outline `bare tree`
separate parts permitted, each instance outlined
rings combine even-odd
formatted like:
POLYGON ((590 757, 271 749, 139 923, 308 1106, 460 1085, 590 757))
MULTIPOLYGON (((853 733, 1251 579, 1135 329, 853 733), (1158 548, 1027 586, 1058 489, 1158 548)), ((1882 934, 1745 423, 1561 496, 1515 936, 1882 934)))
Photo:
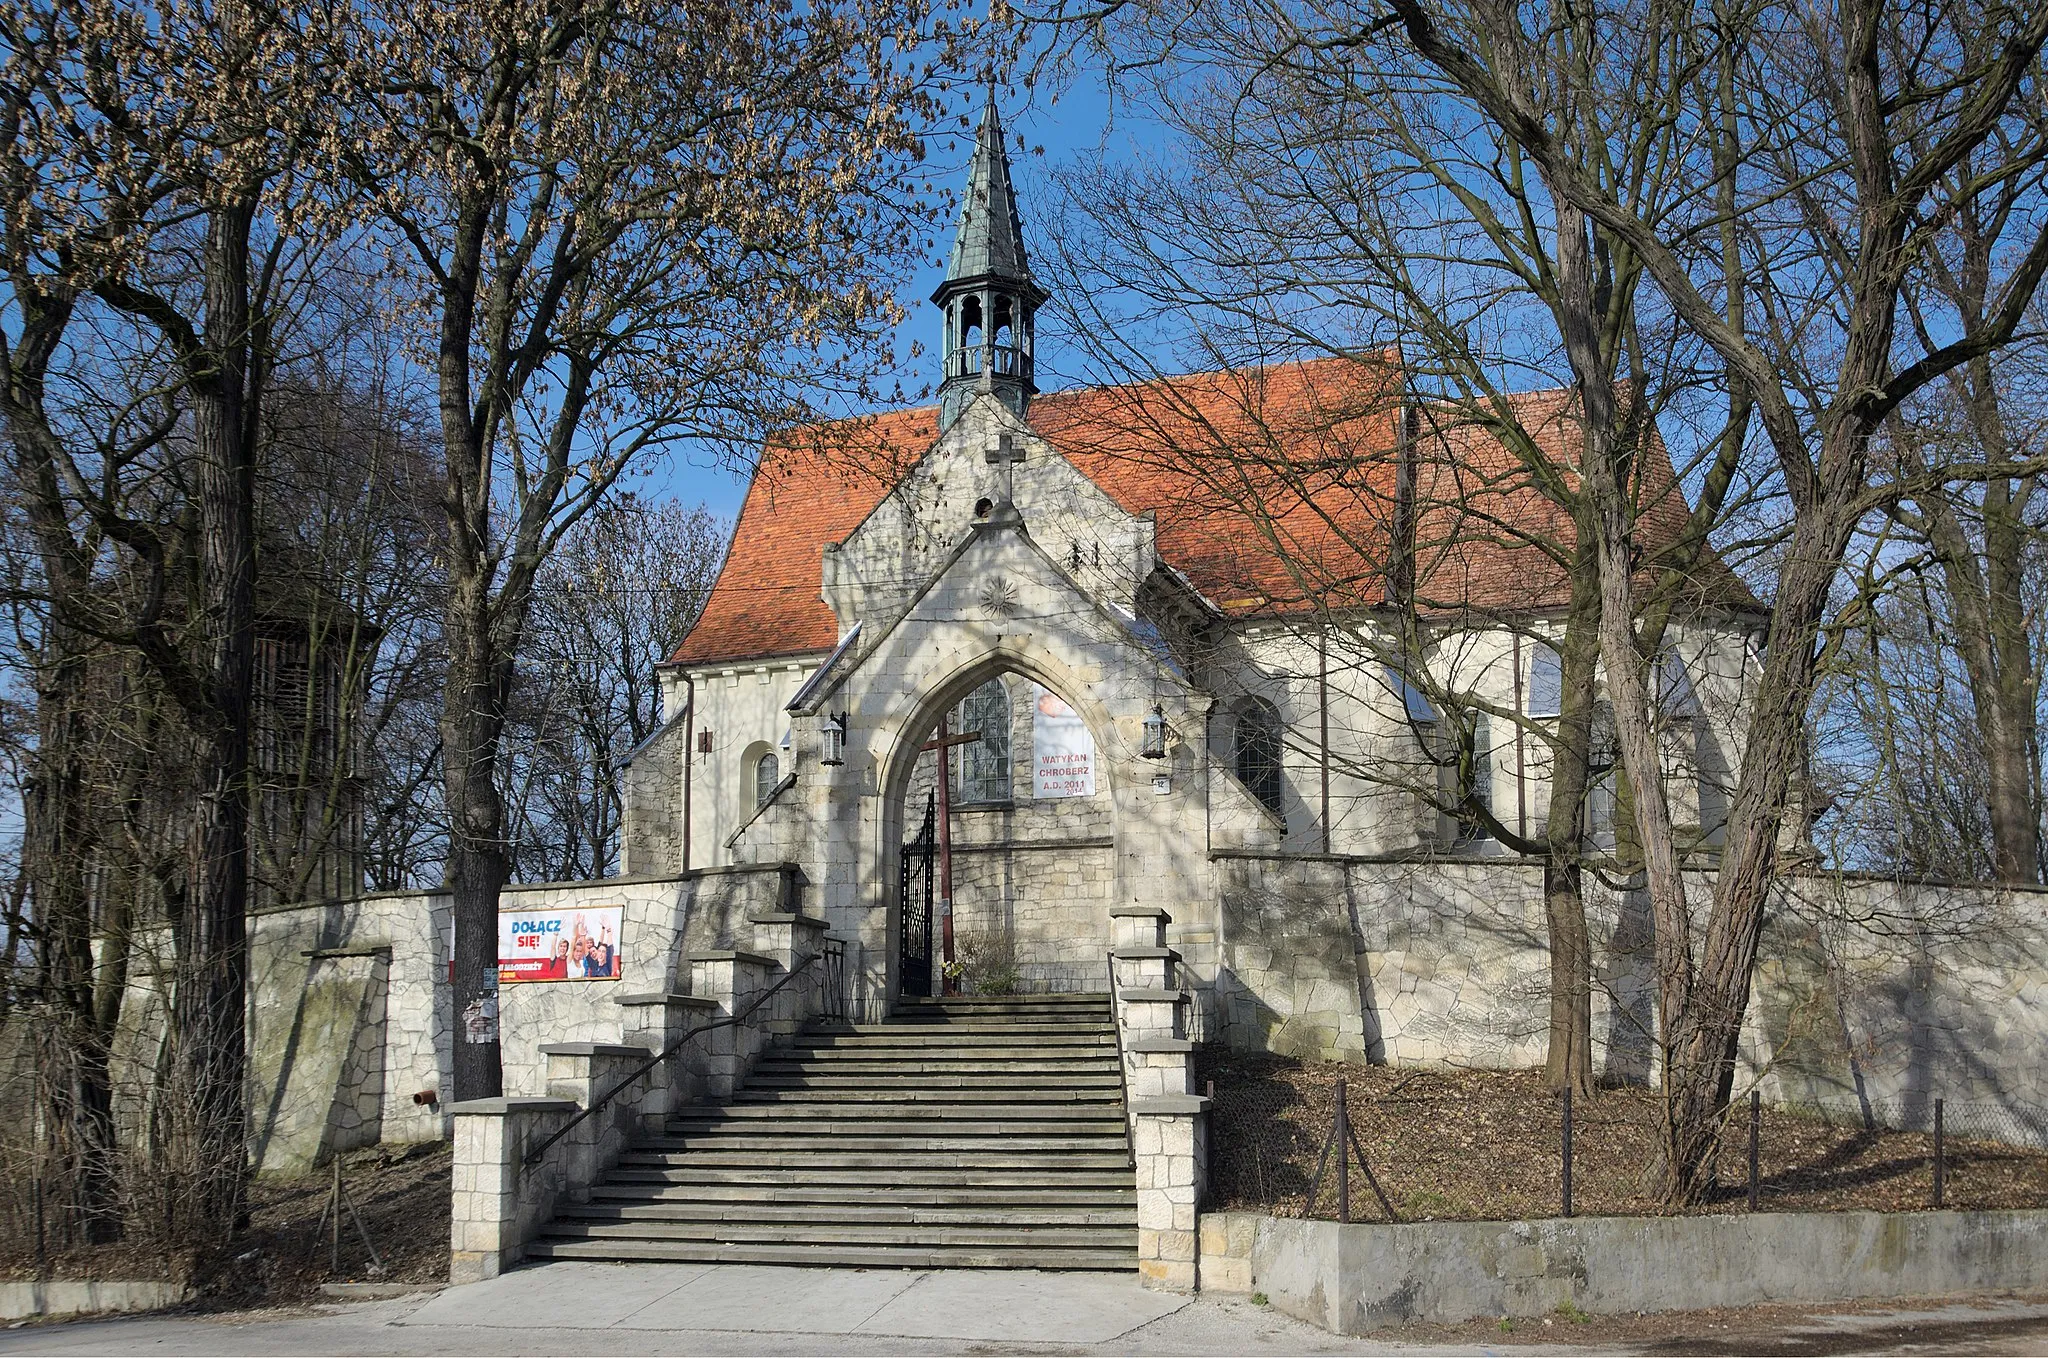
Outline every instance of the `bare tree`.
POLYGON ((675 651, 699 612, 723 561, 730 526, 701 505, 693 509, 673 501, 655 504, 628 494, 585 518, 564 540, 537 580, 530 650, 519 666, 511 723, 508 789, 516 870, 525 880, 584 880, 607 876, 618 869, 623 808, 623 761, 660 725, 661 697, 655 668, 675 651))
POLYGON ((929 218, 914 165, 931 55, 946 69, 946 30, 921 4, 859 0, 792 11, 715 9, 633 0, 549 9, 487 0, 451 7, 363 4, 355 15, 351 109, 335 145, 390 241, 400 308, 439 385, 449 569, 441 759, 448 824, 447 880, 454 898, 458 1025, 454 1078, 457 1098, 497 1094, 500 1084, 495 1027, 496 909, 512 864, 499 767, 512 683, 537 576, 548 554, 643 449, 692 435, 748 437, 797 417, 834 388, 858 390, 876 362, 879 325, 898 314, 884 282, 929 218))
MULTIPOLYGON (((1103 376, 1155 378, 1160 334, 1186 339, 1177 357, 1236 374, 1200 394, 1228 412, 1205 422, 1187 402, 1137 456, 1179 460, 1286 570, 1267 606, 1307 616, 1321 674, 1346 670, 1350 689, 1383 690, 1394 673, 1426 714, 1400 748, 1352 742, 1370 757, 1336 757, 1344 775, 1409 791, 1463 826, 1544 862, 1551 968, 1548 1079, 1591 1094, 1591 943, 1580 886, 1587 862, 1606 857, 1590 836, 1588 796, 1613 757, 1594 736, 1601 613, 1595 503, 1580 475, 1590 437, 1627 449, 1626 508, 1645 520, 1640 565, 1661 583, 1648 601, 1666 619, 1755 608, 1708 549, 1705 530, 1727 507, 1735 445, 1704 441, 1684 468, 1705 481, 1699 510, 1687 512, 1656 425, 1693 355, 1671 342, 1644 344, 1632 255, 1603 242, 1595 287, 1578 289, 1540 177, 1511 139, 1448 106, 1426 76, 1391 62, 1372 66, 1318 40, 1326 12, 1252 0, 1159 17, 1140 40, 1173 59, 1121 86, 1180 135, 1160 169, 1083 177, 1072 194, 1080 220, 1062 233, 1073 331, 1103 376), (1399 396, 1363 375, 1353 417, 1412 400, 1399 441, 1341 436, 1329 388, 1311 394, 1331 435, 1306 439, 1296 412, 1265 411, 1256 372, 1272 359, 1350 354, 1363 372, 1398 370, 1399 396), (1559 696, 1540 711, 1481 692, 1461 655, 1486 634, 1514 634, 1516 655, 1555 650, 1559 696), (1548 773, 1539 824, 1487 805, 1483 770, 1503 730, 1548 773), (1592 343, 1584 357, 1604 399, 1584 398, 1563 335, 1590 308, 1592 343), (1142 317, 1103 314, 1096 297, 1141 298, 1142 317)), ((1644 127, 1610 166, 1616 189, 1647 211, 1663 202, 1670 152, 1644 127)), ((1145 386, 1145 401, 1173 404, 1174 383, 1145 386)), ((1302 754, 1328 762, 1325 739, 1302 754)))

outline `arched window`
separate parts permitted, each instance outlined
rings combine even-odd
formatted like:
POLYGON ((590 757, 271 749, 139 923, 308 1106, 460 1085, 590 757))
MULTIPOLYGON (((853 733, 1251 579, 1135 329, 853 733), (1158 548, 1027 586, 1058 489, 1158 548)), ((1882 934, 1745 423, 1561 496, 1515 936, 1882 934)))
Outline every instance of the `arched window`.
POLYGON ((1235 772, 1240 782, 1263 804, 1277 816, 1282 815, 1282 747, 1280 718, 1276 709, 1263 699, 1252 698, 1239 703, 1235 712, 1233 751, 1235 772))
POLYGON ((1012 799, 1010 726, 1011 710, 1008 694, 1000 679, 991 679, 970 693, 956 710, 955 730, 961 733, 980 732, 980 740, 960 746, 959 796, 962 802, 1006 802, 1012 799))
POLYGON ((779 758, 771 751, 760 756, 755 766, 756 807, 764 806, 773 794, 780 781, 779 758))

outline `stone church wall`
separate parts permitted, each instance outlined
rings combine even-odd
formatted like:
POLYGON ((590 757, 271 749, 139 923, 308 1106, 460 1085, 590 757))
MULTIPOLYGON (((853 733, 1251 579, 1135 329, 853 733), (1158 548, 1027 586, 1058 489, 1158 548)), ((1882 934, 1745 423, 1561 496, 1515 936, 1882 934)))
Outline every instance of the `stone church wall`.
MULTIPOLYGON (((1178 914, 1168 934, 1198 999, 1190 1035, 1242 1048, 1421 1068, 1530 1068, 1544 1058, 1547 964, 1539 867, 1514 860, 1362 859, 1242 850, 1212 854, 1217 912, 1178 914)), ((1940 1096, 1954 1131, 2048 1146, 2048 891, 1955 888, 1819 875, 1789 878, 1768 921, 1737 1087, 1759 1082, 1766 1100, 1889 1125, 1925 1127, 1940 1096)), ((260 913, 251 918, 251 1157, 263 1172, 297 1172, 356 1145, 442 1138, 448 1097, 447 897, 428 893, 383 895, 260 913), (412 1095, 431 1088, 441 1106, 415 1104, 412 1095)), ((511 888, 507 908, 624 906, 621 980, 504 987, 505 1092, 545 1093, 541 1042, 619 1041, 621 996, 686 988, 689 953, 746 944, 751 915, 815 905, 803 876, 771 863, 665 877, 511 888)), ((1087 840, 1028 849, 992 812, 966 816, 956 867, 961 942, 1010 929, 1027 988, 1096 989, 1115 872, 1112 846, 1087 840)), ((1595 947, 1594 1054, 1603 1079, 1643 1083, 1657 1078, 1649 923, 1642 896, 1592 885, 1587 904, 1595 947)), ((138 940, 116 1069, 124 1126, 143 1126, 142 1069, 156 1060, 162 1043, 163 940, 138 940)), ((1691 879, 1703 911, 1710 878, 1691 879)))
MULTIPOLYGON (((1767 924, 1737 1084, 1759 1081, 1767 1100, 1880 1124, 1925 1127, 1937 1095, 1949 1102, 1951 1125, 2034 1145, 2048 1144, 2048 892, 1934 886, 1821 875, 1788 879, 1767 924)), ((1346 860, 1244 854, 1218 857, 1221 924, 1213 962, 1188 948, 1190 970, 1209 984, 1215 1038, 1234 1046, 1300 1056, 1439 1068, 1514 1069, 1541 1065, 1546 1043, 1548 958, 1539 867, 1514 861, 1346 860)), ((1587 908, 1594 944, 1593 1036, 1596 1067, 1606 1081, 1651 1084, 1657 1077, 1653 941, 1643 896, 1590 885, 1587 908)), ((1703 917, 1712 880, 1696 874, 1688 882, 1703 917)))

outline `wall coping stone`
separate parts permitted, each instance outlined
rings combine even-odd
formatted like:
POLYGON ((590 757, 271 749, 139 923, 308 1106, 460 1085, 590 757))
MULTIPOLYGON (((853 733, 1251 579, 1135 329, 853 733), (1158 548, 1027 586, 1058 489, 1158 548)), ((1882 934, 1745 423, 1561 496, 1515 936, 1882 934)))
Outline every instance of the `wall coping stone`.
POLYGON ((539 1049, 544 1055, 617 1056, 645 1056, 649 1054, 649 1048, 639 1045, 580 1041, 540 1044, 539 1049))
POLYGON ((691 962, 720 962, 724 961, 749 963, 766 967, 780 966, 775 959, 749 951, 729 949, 725 950, 708 950, 689 953, 687 960, 691 962))
POLYGON ((1145 917, 1162 919, 1170 923, 1172 918, 1164 909, 1153 907, 1123 905, 1111 907, 1109 913, 1112 918, 1127 917, 1145 917))
POLYGON ((684 993, 643 992, 616 996, 614 1002, 622 1006, 634 1006, 663 1005, 674 1007, 692 1007, 704 1009, 713 1009, 717 1007, 717 1001, 684 993))
POLYGON ((1126 1044, 1126 1050, 1136 1053, 1188 1053, 1195 1050, 1195 1042, 1184 1038, 1142 1037, 1128 1040, 1126 1044))
POLYGON ((1119 960, 1144 960, 1173 959, 1179 956, 1178 952, 1172 948, 1153 946, 1140 946, 1112 949, 1112 955, 1119 960))
POLYGON ((1205 1096, 1183 1095, 1162 1095, 1130 1101, 1131 1111, 1137 1116, 1190 1116, 1207 1112, 1211 1106, 1211 1100, 1205 1096))
POLYGON ((821 918, 800 913, 786 912, 764 912, 748 916, 748 922, 755 924, 794 924, 819 930, 830 929, 830 922, 821 918))
POLYGON ((1176 989, 1140 988, 1123 987, 1118 990, 1117 995, 1120 1000, 1134 1002, 1184 1002, 1188 997, 1187 991, 1176 989))
POLYGON ((780 873, 786 871, 801 872, 801 865, 788 861, 741 863, 694 868, 689 875, 697 877, 750 874, 755 873, 780 873))
POLYGON ((575 1112, 580 1106, 574 1100, 548 1097, 496 1097, 461 1101, 449 1105, 446 1111, 454 1116, 502 1116, 523 1112, 575 1112))

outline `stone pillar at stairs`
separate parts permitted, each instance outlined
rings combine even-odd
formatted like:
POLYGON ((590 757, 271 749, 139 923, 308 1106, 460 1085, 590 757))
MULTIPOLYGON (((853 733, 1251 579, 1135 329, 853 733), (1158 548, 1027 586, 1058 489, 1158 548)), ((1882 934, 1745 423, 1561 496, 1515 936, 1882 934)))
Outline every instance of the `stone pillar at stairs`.
POLYGON ((554 1131, 578 1110, 575 1102, 554 1098, 492 1098, 454 1103, 449 1110, 454 1128, 450 1245, 450 1282, 459 1284, 492 1278, 519 1261, 525 1243, 553 1208, 552 1175, 525 1166, 526 1149, 554 1131))
MULTIPOLYGON (((700 996, 662 992, 620 995, 622 1042, 654 1052, 665 1050, 679 1039, 710 1020, 717 1012, 717 1001, 700 996)), ((648 1089, 641 1103, 642 1122, 656 1124, 669 1113, 678 1112, 702 1096, 705 1066, 701 1049, 705 1038, 686 1044, 668 1061, 656 1067, 647 1078, 648 1089)))
MULTIPOLYGON (((823 951, 828 921, 794 912, 769 912, 749 916, 755 954, 770 958, 784 973, 795 970, 823 951)), ((753 1017, 750 1025, 760 1028, 773 1043, 787 1041, 801 1029, 806 1019, 820 1007, 816 1001, 826 980, 822 962, 814 962, 805 978, 790 984, 753 1017)))
MULTIPOLYGON (((754 952, 734 950, 715 950, 689 954, 691 995, 716 1002, 719 1017, 731 1017, 746 1011, 753 999, 778 979, 781 969, 774 959, 754 952)), ((713 1102, 728 1102, 764 1044, 763 1031, 752 1020, 713 1029, 691 1046, 703 1048, 703 1098, 713 1102)))
POLYGON ((1184 1094, 1132 1100, 1141 1282, 1148 1287, 1189 1293, 1198 1287, 1197 1222, 1206 1179, 1208 1099, 1184 1094))
POLYGON ((1125 906, 1112 909, 1111 969, 1116 983, 1114 1010, 1121 1034, 1129 1122, 1137 1187, 1140 1273, 1145 1286, 1188 1292, 1197 1288, 1197 1217, 1205 1184, 1208 1099, 1194 1096, 1193 1043, 1187 1039, 1186 1015, 1191 996, 1177 985, 1179 955, 1165 945, 1168 913, 1153 907, 1125 906))

